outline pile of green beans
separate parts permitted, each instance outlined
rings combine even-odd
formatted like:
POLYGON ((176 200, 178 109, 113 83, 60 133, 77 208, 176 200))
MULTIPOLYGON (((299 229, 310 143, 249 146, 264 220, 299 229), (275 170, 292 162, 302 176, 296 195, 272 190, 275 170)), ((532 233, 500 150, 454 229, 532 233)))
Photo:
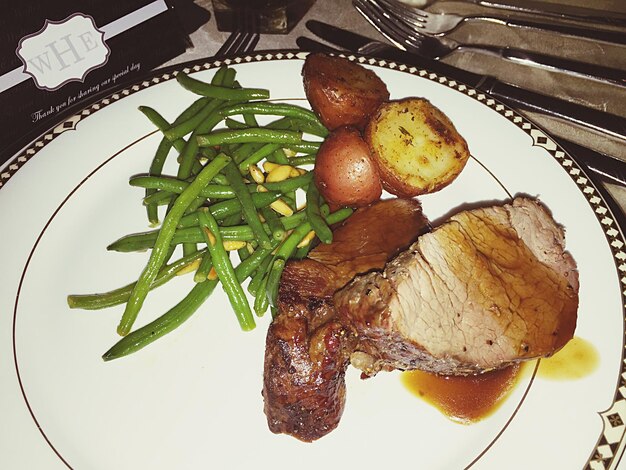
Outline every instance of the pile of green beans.
POLYGON ((171 123, 153 108, 142 106, 138 109, 163 133, 146 175, 131 176, 129 184, 145 191, 143 202, 147 210, 147 223, 153 230, 126 235, 111 243, 106 250, 122 252, 149 251, 149 259, 135 282, 105 293, 67 296, 69 307, 91 310, 126 305, 116 332, 123 337, 102 356, 106 362, 135 352, 177 328, 198 310, 220 283, 243 331, 255 329, 255 317, 261 317, 270 309, 275 315, 280 278, 288 259, 304 257, 316 242, 331 243, 333 234, 330 227, 350 217, 351 209, 343 208, 331 213, 313 182, 312 166, 321 142, 328 132, 312 111, 296 105, 269 101, 269 90, 239 86, 234 69, 224 66, 216 71, 209 84, 179 72, 175 78, 184 89, 199 96, 171 123), (148 293, 177 276, 194 272, 192 288, 179 303, 155 320, 138 328, 134 326, 148 293), (174 160, 175 174, 164 174, 167 159, 174 160), (274 120, 265 125, 258 124, 257 116, 272 116, 274 120))

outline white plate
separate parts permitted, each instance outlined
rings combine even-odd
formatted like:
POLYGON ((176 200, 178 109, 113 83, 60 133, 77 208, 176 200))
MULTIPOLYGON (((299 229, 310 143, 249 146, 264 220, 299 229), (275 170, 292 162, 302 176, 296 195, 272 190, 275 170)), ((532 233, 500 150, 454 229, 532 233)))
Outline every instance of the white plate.
MULTIPOLYGON (((146 171, 160 137, 136 107, 150 105, 171 120, 195 98, 164 72, 98 102, 32 143, 0 170, 0 212, 2 220, 0 251, 0 383, 2 387, 0 457, 1 468, 154 469, 230 468, 315 469, 327 464, 361 469, 396 468, 507 468, 615 468, 623 450, 626 415, 623 378, 624 301, 621 282, 625 256, 621 231, 601 195, 576 164, 550 138, 528 121, 477 91, 429 72, 370 59, 364 62, 386 81, 393 97, 425 96, 443 110, 467 139, 474 158, 456 181, 443 191, 421 198, 427 216, 434 220, 464 204, 500 200, 519 193, 539 197, 566 228, 567 244, 580 269, 580 310, 576 335, 594 345, 601 359, 594 372, 576 381, 524 380, 494 415, 470 427, 455 424, 404 389, 398 373, 386 373, 364 382, 349 370, 347 404, 339 429, 310 445, 268 431, 262 408, 261 385, 265 332, 269 319, 263 318, 254 332, 241 333, 222 292, 217 292, 182 328, 131 356, 105 364, 99 357, 116 341, 115 329, 122 309, 91 311, 70 310, 64 301, 67 294, 107 290, 134 280, 146 262, 146 254, 107 253, 106 245, 123 234, 147 229, 140 189, 128 187, 128 176, 146 171)), ((214 60, 185 69, 201 79, 208 79, 223 62, 236 67, 238 80, 245 86, 270 88, 273 98, 303 99, 300 73, 304 54, 276 53, 223 61, 214 60)), ((193 281, 184 276, 151 294, 138 321, 143 324, 163 312, 185 294, 193 281)))

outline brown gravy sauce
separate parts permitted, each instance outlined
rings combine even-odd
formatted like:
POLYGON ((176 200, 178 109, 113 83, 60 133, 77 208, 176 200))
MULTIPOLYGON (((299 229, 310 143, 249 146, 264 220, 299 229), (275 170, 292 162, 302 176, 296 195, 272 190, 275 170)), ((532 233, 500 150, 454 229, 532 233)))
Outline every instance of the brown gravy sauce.
POLYGON ((442 376, 421 371, 407 371, 402 374, 402 381, 407 388, 416 395, 439 410, 453 421, 465 424, 476 422, 494 412, 513 387, 518 382, 520 365, 514 365, 506 368, 478 375, 465 377, 455 376, 442 376))
MULTIPOLYGON (((536 365, 536 361, 518 364, 502 369, 468 377, 443 376, 416 370, 401 373, 401 381, 412 393, 438 409, 451 420, 463 424, 469 424, 482 420, 496 411, 524 375, 532 373, 536 365)), ((541 360, 535 377, 557 380, 574 380, 589 375, 597 367, 599 360, 598 352, 593 345, 584 339, 575 337, 555 355, 541 360)))

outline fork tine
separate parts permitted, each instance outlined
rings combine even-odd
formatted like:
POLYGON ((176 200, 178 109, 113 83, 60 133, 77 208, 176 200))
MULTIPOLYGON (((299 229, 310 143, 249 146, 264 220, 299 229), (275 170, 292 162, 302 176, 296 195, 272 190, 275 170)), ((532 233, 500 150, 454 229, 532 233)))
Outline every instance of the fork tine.
POLYGON ((229 54, 233 54, 237 53, 246 48, 247 42, 248 44, 249 37, 251 33, 247 32, 242 32, 234 43, 228 52, 229 54))
POLYGON ((222 47, 217 51, 216 56, 221 56, 234 55, 240 53, 245 53, 252 52, 256 47, 260 39, 260 34, 258 33, 234 31, 227 39, 222 47))
POLYGON ((242 51, 243 52, 250 52, 254 51, 260 39, 260 34, 258 33, 253 33, 251 36, 247 46, 246 50, 242 51))
POLYGON ((424 27, 424 24, 427 22, 429 14, 425 11, 402 4, 395 0, 378 0, 378 3, 386 7, 403 20, 409 22, 417 27, 424 27))
POLYGON ((222 56, 227 54, 235 41, 237 41, 239 37, 242 34, 238 31, 233 31, 228 37, 221 47, 218 50, 215 55, 218 56, 222 56))
POLYGON ((354 0, 353 4, 374 27, 397 47, 405 51, 415 49, 419 46, 420 41, 413 36, 412 31, 404 25, 391 17, 377 4, 370 0, 354 0))

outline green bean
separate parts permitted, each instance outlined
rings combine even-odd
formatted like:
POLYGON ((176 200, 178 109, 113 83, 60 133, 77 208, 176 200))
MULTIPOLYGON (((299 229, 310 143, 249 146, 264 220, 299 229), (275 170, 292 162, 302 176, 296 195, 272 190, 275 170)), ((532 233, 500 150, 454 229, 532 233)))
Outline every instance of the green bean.
POLYGON ((302 221, 306 220, 306 215, 305 211, 299 211, 290 216, 280 217, 279 219, 282 224, 287 231, 292 230, 298 226, 302 221))
POLYGON ((236 276, 228 254, 224 248, 217 223, 208 210, 201 210, 199 213, 199 222, 206 240, 207 246, 213 260, 213 267, 217 273, 224 290, 228 297, 241 327, 245 331, 249 331, 255 327, 255 322, 248 302, 242 287, 236 276))
POLYGON ((248 245, 246 244, 247 245, 243 247, 238 249, 237 251, 240 262, 244 261, 246 259, 250 256, 251 252, 248 249, 248 245))
MULTIPOLYGON (((190 183, 175 178, 167 177, 138 176, 130 179, 129 183, 131 186, 156 189, 165 191, 172 193, 180 194, 190 183)), ((222 184, 210 184, 201 189, 200 196, 207 198, 226 199, 235 197, 235 194, 229 186, 222 184)), ((256 191, 256 184, 246 185, 249 192, 256 191)), ((151 202, 144 200, 144 205, 151 202)))
POLYGON ((230 160, 226 155, 218 155, 213 161, 206 165, 202 171, 192 183, 181 193, 164 219, 163 223, 156 240, 146 267, 141 274, 130 296, 118 328, 118 333, 123 336, 129 332, 147 295, 149 288, 161 267, 169 249, 170 243, 175 233, 179 220, 187 208, 196 198, 202 189, 230 160))
POLYGON ((319 121, 315 121, 307 119, 305 120, 303 119, 291 118, 289 129, 295 130, 313 135, 324 138, 328 136, 329 132, 319 121))
POLYGON ((306 211, 308 219, 317 236, 323 243, 328 244, 332 242, 333 236, 332 230, 331 230, 322 217, 320 210, 320 194, 314 182, 310 182, 306 195, 306 211))
MULTIPOLYGON (((242 173, 247 172, 250 165, 255 165, 260 161, 267 156, 271 154, 275 151, 281 148, 281 144, 268 143, 266 144, 239 163, 239 168, 242 173)), ((236 157, 234 161, 237 161, 236 157)))
POLYGON ((226 107, 219 112, 224 117, 241 114, 273 115, 298 118, 316 124, 320 123, 317 117, 311 110, 295 105, 291 104, 262 101, 236 104, 226 107))
MULTIPOLYGON (((211 294, 219 282, 215 280, 196 284, 183 300, 167 312, 152 322, 132 332, 119 341, 102 356, 104 361, 108 361, 128 355, 139 350, 172 331, 186 321, 202 304, 211 294)), ((235 273, 239 282, 243 282, 248 276, 258 268, 259 264, 269 257, 271 250, 259 248, 247 259, 235 268, 235 273)))
POLYGON ((296 144, 302 140, 301 132, 277 130, 264 128, 246 128, 248 129, 225 130, 221 130, 208 134, 198 134, 196 137, 197 143, 200 147, 213 146, 236 143, 269 143, 296 144))
POLYGON ((259 127, 259 125, 254 114, 244 113, 246 114, 243 114, 244 121, 248 127, 259 127))
POLYGON ((176 77, 177 81, 186 89, 196 94, 213 98, 224 100, 232 100, 243 101, 259 99, 269 99, 269 91, 265 89, 249 88, 234 88, 212 85, 192 78, 183 72, 179 72, 176 77))
POLYGON ((298 259, 299 260, 303 259, 307 256, 313 245, 313 243, 309 243, 304 246, 297 248, 292 256, 292 258, 298 259))
MULTIPOLYGON (((165 132, 165 136, 171 141, 184 136, 191 132, 215 110, 222 104, 222 100, 214 100, 204 97, 196 101, 202 102, 202 106, 198 109, 196 113, 185 116, 185 118, 175 121, 173 126, 165 132)), ((232 86, 234 79, 235 73, 234 69, 229 69, 225 67, 221 67, 215 74, 212 80, 212 84, 219 85, 232 86)))
MULTIPOLYGON (((231 154, 234 161, 238 164, 249 157, 251 155, 260 150, 264 145, 269 145, 262 143, 254 142, 252 143, 247 143, 241 144, 234 148, 231 154)), ((275 145, 280 145, 279 143, 275 145)))
POLYGON ((180 179, 187 179, 191 174, 191 170, 196 159, 196 155, 199 149, 198 143, 196 135, 209 132, 219 123, 219 117, 214 112, 194 130, 192 132, 184 148, 179 157, 179 168, 176 176, 180 179))
POLYGON ((285 145, 285 148, 295 152, 304 153, 317 153, 322 143, 318 142, 307 141, 303 141, 298 144, 291 144, 285 145))
POLYGON ((268 281, 268 273, 265 273, 258 285, 254 294, 255 300, 253 306, 256 315, 259 317, 263 316, 266 311, 269 304, 268 297, 266 293, 266 289, 268 281))
POLYGON ((159 130, 165 134, 167 139, 171 142, 172 146, 178 151, 181 152, 186 144, 185 140, 181 138, 186 134, 183 134, 174 138, 169 137, 166 133, 167 133, 172 126, 155 110, 147 106, 139 106, 139 111, 143 113, 159 130))
POLYGON ((166 138, 171 141, 174 142, 189 134, 218 109, 222 105, 222 101, 218 100, 208 100, 203 109, 195 115, 177 125, 163 131, 166 138))
POLYGON ((239 214, 233 214, 229 216, 228 216, 221 221, 221 226, 224 227, 231 227, 236 226, 242 222, 242 217, 241 213, 237 213, 239 214))
POLYGON ((206 252, 202 258, 200 265, 196 271, 194 275, 194 282, 198 283, 199 282, 206 282, 213 266, 212 259, 210 252, 206 252))
POLYGON ((247 125, 229 117, 227 117, 224 121, 225 125, 230 129, 244 129, 250 126, 247 125))
POLYGON ((289 164, 287 157, 281 147, 267 156, 267 160, 271 162, 283 165, 285 164, 289 164))
POLYGON ((158 191, 148 196, 144 197, 143 202, 144 206, 158 206, 169 205, 175 198, 176 194, 165 191, 158 191))
POLYGON ((308 185, 312 181, 313 177, 313 172, 308 172, 304 174, 293 178, 289 178, 282 181, 276 182, 264 183, 263 186, 267 189, 271 191, 279 191, 285 193, 308 185))
MULTIPOLYGON (((265 206, 260 209, 261 214, 265 220, 268 226, 273 238, 278 241, 282 241, 286 237, 286 232, 276 212, 269 208, 270 207, 265 206)), ((268 194, 266 193, 257 193, 260 194, 268 194)))
MULTIPOLYGON (((149 172, 152 175, 160 175, 162 171, 165 161, 171 149, 172 145, 167 139, 163 138, 159 144, 152 161, 149 172)), ((149 223, 153 226, 157 226, 159 222, 158 211, 158 204, 146 204, 146 210, 149 223)), ((155 193, 156 190, 152 189, 146 189, 145 193, 145 197, 148 197, 155 193)))
MULTIPOLYGON (((102 309, 125 303, 128 299, 135 284, 134 282, 127 285, 105 293, 74 295, 68 295, 67 300, 69 308, 78 308, 88 310, 93 310, 102 309)), ((185 268, 201 258, 205 251, 203 250, 182 258, 165 266, 161 269, 150 287, 151 290, 156 288, 166 283, 177 275, 185 268)))
POLYGON ((247 288, 249 293, 254 296, 256 296, 259 286, 264 278, 272 258, 271 256, 268 256, 259 266, 249 283, 247 288))
POLYGON ((261 247, 265 248, 269 247, 271 243, 262 225, 250 194, 247 190, 236 165, 232 161, 221 170, 228 180, 237 197, 241 204, 242 212, 245 220, 254 232, 257 239, 261 247))
MULTIPOLYGON (((188 215, 194 212, 200 208, 204 203, 206 199, 198 197, 191 202, 185 211, 183 215, 188 215)), ((191 242, 186 242, 188 243, 183 243, 183 255, 189 255, 197 251, 197 247, 195 243, 191 242)))
POLYGON ((267 294, 267 298, 271 306, 276 306, 276 302, 278 294, 279 282, 286 263, 285 259, 277 258, 273 262, 268 274, 267 279, 266 290, 267 294))
POLYGON ((289 164, 293 166, 300 166, 304 165, 315 164, 317 154, 305 154, 307 155, 298 156, 289 158, 289 164))
POLYGON ((213 178, 212 183, 215 184, 224 185, 228 185, 228 181, 224 175, 220 173, 213 178))

